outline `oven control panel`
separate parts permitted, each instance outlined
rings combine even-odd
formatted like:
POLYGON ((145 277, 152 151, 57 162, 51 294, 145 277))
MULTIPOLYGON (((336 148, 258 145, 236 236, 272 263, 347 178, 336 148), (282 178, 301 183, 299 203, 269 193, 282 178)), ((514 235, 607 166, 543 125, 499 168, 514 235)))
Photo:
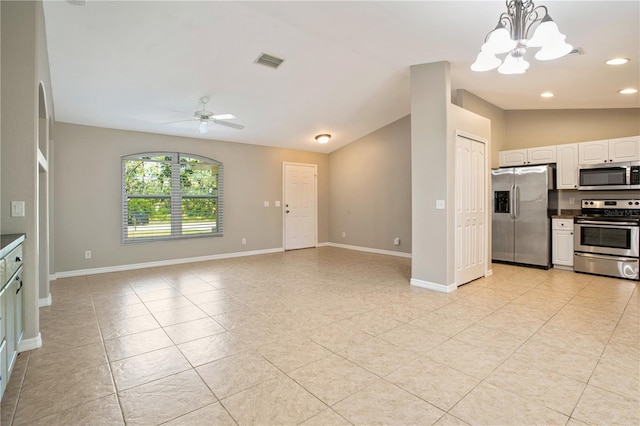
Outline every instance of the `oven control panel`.
POLYGON ((607 217, 636 217, 640 216, 640 199, 618 199, 614 200, 610 199, 597 200, 589 199, 584 199, 581 201, 582 213, 584 215, 595 215, 607 217))
POLYGON ((590 200, 586 199, 582 201, 582 208, 627 208, 637 206, 640 208, 640 200, 638 199, 607 200, 590 200))

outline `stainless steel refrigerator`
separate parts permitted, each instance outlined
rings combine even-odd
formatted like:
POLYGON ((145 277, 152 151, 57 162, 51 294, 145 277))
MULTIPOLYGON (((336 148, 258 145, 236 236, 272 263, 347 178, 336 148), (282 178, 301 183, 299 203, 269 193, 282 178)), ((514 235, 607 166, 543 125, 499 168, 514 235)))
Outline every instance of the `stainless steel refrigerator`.
POLYGON ((493 208, 492 213, 492 260, 497 261, 537 266, 547 268, 551 266, 551 234, 550 217, 557 209, 557 194, 554 190, 554 169, 548 165, 492 169, 493 208))

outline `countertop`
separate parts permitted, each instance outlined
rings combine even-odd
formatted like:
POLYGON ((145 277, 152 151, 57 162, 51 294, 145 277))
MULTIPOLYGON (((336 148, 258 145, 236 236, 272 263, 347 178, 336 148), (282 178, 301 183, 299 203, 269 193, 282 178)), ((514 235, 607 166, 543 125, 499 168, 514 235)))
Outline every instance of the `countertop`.
POLYGON ((26 238, 26 234, 4 234, 0 236, 0 258, 4 258, 16 247, 23 242, 26 238))
POLYGON ((577 215, 581 214, 581 210, 579 209, 562 209, 560 213, 561 214, 551 215, 552 219, 572 219, 577 215))

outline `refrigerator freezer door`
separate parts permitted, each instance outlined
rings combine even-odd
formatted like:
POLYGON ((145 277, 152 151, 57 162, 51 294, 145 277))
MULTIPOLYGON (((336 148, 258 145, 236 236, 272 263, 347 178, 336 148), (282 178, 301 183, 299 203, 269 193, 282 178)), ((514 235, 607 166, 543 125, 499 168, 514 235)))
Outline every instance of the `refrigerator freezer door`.
POLYGON ((492 259, 499 261, 514 262, 514 229, 513 208, 514 168, 492 169, 492 185, 493 197, 492 220, 492 259))
POLYGON ((550 224, 548 214, 548 195, 549 181, 552 177, 548 165, 515 168, 515 175, 517 214, 515 221, 515 262, 546 267, 550 266, 550 224))

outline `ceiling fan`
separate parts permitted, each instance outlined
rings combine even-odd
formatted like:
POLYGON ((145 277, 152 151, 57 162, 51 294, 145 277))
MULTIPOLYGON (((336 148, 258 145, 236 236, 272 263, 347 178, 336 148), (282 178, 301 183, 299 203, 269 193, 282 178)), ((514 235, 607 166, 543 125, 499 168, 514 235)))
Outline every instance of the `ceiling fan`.
POLYGON ((214 114, 213 112, 206 110, 206 104, 209 100, 209 98, 205 96, 200 98, 199 101, 202 105, 202 109, 195 112, 194 114, 194 118, 186 120, 181 120, 165 123, 168 124, 182 122, 198 121, 200 123, 199 130, 200 133, 208 133, 208 126, 209 122, 241 130, 245 127, 240 124, 229 122, 223 120, 235 119, 236 117, 232 114, 214 114))

